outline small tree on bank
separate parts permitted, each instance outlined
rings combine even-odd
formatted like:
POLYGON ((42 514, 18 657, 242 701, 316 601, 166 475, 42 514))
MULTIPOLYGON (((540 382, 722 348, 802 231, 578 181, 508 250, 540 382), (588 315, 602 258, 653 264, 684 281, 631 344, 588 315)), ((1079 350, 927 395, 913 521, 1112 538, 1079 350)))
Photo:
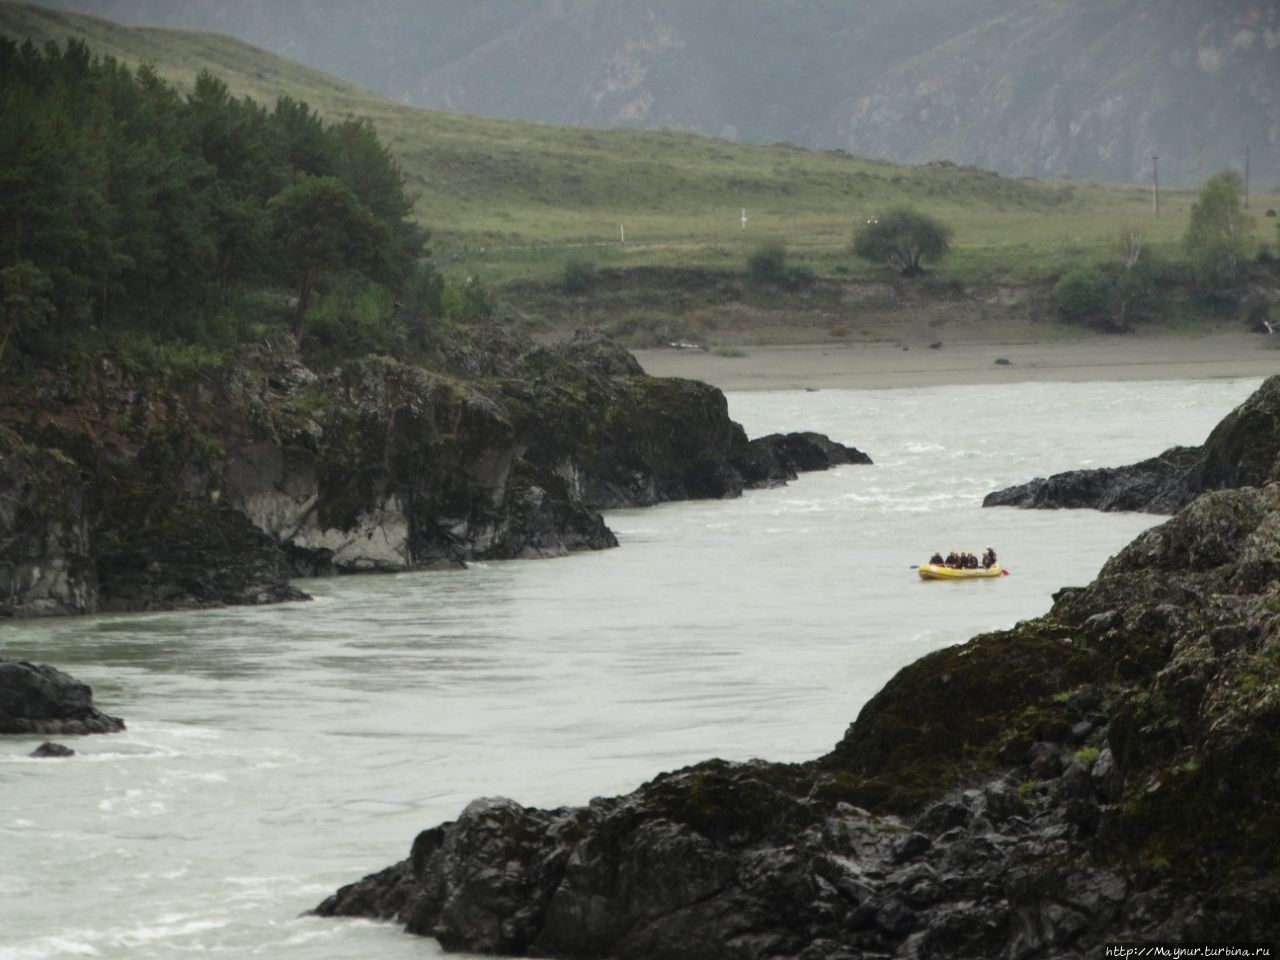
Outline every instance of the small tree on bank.
POLYGON ((379 246, 385 239, 385 233, 372 214, 343 182, 333 177, 302 176, 267 203, 276 237, 289 261, 298 289, 292 332, 296 340, 301 344, 305 319, 314 291, 330 271, 340 267, 358 269, 376 263, 381 253, 379 246))
POLYGON ((948 252, 953 231, 950 227, 935 218, 902 206, 870 220, 856 230, 853 240, 853 253, 859 258, 893 267, 904 276, 914 276, 924 271, 922 263, 939 261, 948 252))
POLYGON ((1205 184, 1192 208, 1190 222, 1183 238, 1183 246, 1189 261, 1196 286, 1209 294, 1230 287, 1238 280, 1247 255, 1246 244, 1254 223, 1243 209, 1244 183, 1241 177, 1232 170, 1213 175, 1205 184))

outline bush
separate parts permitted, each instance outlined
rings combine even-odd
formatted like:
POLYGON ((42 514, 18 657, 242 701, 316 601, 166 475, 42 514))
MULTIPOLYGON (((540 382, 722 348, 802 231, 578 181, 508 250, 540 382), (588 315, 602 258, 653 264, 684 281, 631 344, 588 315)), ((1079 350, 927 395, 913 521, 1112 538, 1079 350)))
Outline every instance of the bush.
POLYGON ((497 301, 493 293, 475 277, 469 277, 460 283, 449 283, 445 285, 442 297, 443 310, 445 319, 452 323, 464 323, 469 321, 493 319, 497 312, 497 301))
POLYGON ((760 246, 749 256, 746 265, 746 275, 752 283, 763 285, 771 285, 791 290, 799 289, 811 285, 815 279, 813 268, 806 264, 787 266, 787 254, 785 246, 778 242, 770 242, 760 246))
POLYGON ((764 284, 777 284, 786 276, 786 250, 784 244, 777 242, 771 242, 760 246, 748 257, 746 265, 747 276, 752 282, 764 284))
POLYGON ((1112 285, 1108 277, 1096 266, 1077 266, 1063 275, 1054 286, 1051 297, 1063 319, 1076 322, 1094 322, 1107 319, 1112 293, 1112 285))
POLYGON ((573 294, 585 293, 592 289, 598 281, 599 273, 595 264, 584 259, 576 258, 567 262, 562 272, 561 285, 565 292, 573 294))
POLYGON ((923 271, 922 262, 939 260, 949 251, 952 229, 937 219, 909 208, 900 207, 873 218, 857 229, 854 235, 852 248, 854 255, 862 259, 896 268, 904 276, 915 276, 923 271))

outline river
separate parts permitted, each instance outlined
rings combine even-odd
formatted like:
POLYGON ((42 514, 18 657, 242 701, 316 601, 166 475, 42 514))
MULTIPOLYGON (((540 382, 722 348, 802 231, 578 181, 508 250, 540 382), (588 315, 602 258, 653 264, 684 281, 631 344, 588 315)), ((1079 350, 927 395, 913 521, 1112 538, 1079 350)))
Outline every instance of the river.
POLYGON ((622 548, 557 560, 478 564, 469 570, 303 581, 314 601, 260 608, 32 621, 0 625, 0 654, 49 662, 92 684, 99 708, 127 719, 128 733, 65 740, 79 752, 70 760, 28 759, 39 738, 0 739, 0 960, 88 957, 170 960, 188 956, 290 960, 395 960, 435 956, 436 946, 384 925, 298 916, 340 885, 404 857, 417 830, 454 817, 474 796, 501 795, 542 807, 628 791, 659 772, 708 758, 799 760, 829 751, 866 700, 900 667, 930 651, 1047 611, 1056 588, 1089 581, 1103 562, 1158 516, 979 509, 988 491, 1062 469, 1128 463, 1180 443, 1196 443, 1261 381, 1232 379, 1177 382, 1042 384, 901 390, 731 393, 730 410, 751 435, 812 428, 868 452, 877 465, 840 468, 732 501, 677 504, 607 514, 622 548), (934 548, 979 550, 994 545, 1011 576, 964 583, 921 582, 913 570, 934 548))

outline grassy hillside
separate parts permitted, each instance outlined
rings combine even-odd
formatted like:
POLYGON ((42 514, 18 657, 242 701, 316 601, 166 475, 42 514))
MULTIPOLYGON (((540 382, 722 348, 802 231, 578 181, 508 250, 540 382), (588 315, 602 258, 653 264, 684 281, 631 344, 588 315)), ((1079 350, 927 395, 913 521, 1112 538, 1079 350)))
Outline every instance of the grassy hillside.
POLYGON ((1013 175, 1144 182, 1152 152, 1160 153, 1166 185, 1197 185, 1218 168, 1243 164, 1243 147, 1250 143, 1256 183, 1280 190, 1280 79, 1274 46, 1280 27, 1280 9, 1274 0, 786 0, 378 0, 357 3, 308 0, 27 0, 40 5, 135 24, 224 32, 420 107, 582 127, 680 129, 759 144, 783 141, 910 164, 944 158, 1013 175))
MULTIPOLYGON (((0 4, 0 32, 38 42, 82 37, 94 51, 133 63, 150 62, 161 75, 182 88, 207 66, 236 92, 269 102, 282 93, 303 99, 330 118, 367 117, 394 151, 406 174, 421 221, 432 230, 435 250, 446 269, 466 271, 496 282, 557 276, 569 258, 586 257, 603 266, 618 264, 689 265, 739 269, 750 251, 766 240, 779 240, 823 275, 868 276, 875 272, 854 262, 847 251, 853 225, 894 204, 909 203, 943 218, 955 228, 956 253, 937 275, 944 279, 1024 279, 1051 276, 1076 258, 1105 255, 1123 225, 1139 225, 1152 243, 1173 245, 1185 229, 1192 195, 1163 191, 1161 219, 1152 220, 1150 191, 1120 186, 1018 180, 944 164, 905 168, 831 152, 810 152, 787 146, 757 147, 672 132, 589 131, 410 109, 369 91, 220 35, 115 26, 104 21, 7 2, 0 4)), ((1255 199, 1255 207, 1278 205, 1274 197, 1255 199)), ((1258 237, 1275 241, 1269 226, 1258 237)))

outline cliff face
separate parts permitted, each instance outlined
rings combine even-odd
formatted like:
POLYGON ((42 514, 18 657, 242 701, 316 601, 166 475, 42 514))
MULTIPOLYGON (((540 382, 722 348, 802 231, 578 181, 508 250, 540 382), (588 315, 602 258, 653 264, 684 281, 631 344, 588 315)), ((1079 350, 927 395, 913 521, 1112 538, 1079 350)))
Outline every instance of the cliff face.
POLYGON ((0 438, 0 516, 6 536, 0 547, 0 613, 17 616, 300 600, 288 576, 456 565, 472 560, 554 556, 617 545, 597 510, 680 499, 735 496, 747 487, 783 482, 801 470, 867 458, 837 445, 791 440, 749 442, 718 391, 701 383, 648 378, 626 351, 607 341, 587 337, 553 348, 538 348, 492 329, 466 334, 446 350, 440 373, 378 357, 356 360, 320 377, 288 351, 252 350, 238 362, 166 381, 101 364, 76 380, 49 374, 31 390, 0 399, 9 428, 0 438))
POLYGON ((1245 486, 1256 486, 1280 480, 1280 377, 1271 377, 1248 399, 1216 426, 1202 446, 1172 448, 1159 455, 1129 466, 1070 471, 996 491, 984 498, 983 506, 1012 506, 1028 508, 1091 508, 1109 511, 1175 512, 1203 492, 1245 486))
POLYGON ((1098 955, 1108 941, 1268 941, 1280 910, 1280 803, 1274 785, 1280 754, 1280 484, 1209 492, 1120 552, 1088 587, 1060 591, 1047 615, 926 656, 900 672, 868 703, 831 754, 803 765, 709 762, 659 777, 629 795, 556 810, 530 809, 508 800, 476 800, 457 819, 421 832, 405 860, 334 893, 317 912, 392 919, 455 950, 570 957, 850 960, 856 957, 969 958, 1098 955))

